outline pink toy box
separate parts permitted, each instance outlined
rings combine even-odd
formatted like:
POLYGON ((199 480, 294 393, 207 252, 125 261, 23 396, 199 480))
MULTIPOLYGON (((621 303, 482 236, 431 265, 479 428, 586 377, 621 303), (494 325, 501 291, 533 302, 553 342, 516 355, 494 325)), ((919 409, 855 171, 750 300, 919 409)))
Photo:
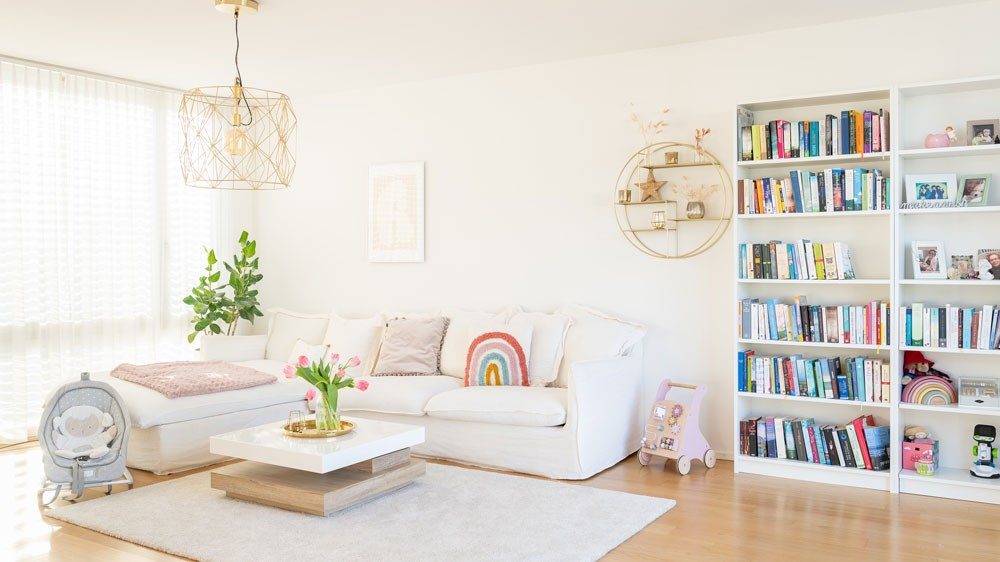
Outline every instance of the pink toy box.
POLYGON ((938 447, 938 441, 924 438, 915 440, 911 442, 907 441, 902 443, 902 468, 908 470, 915 470, 914 462, 930 453, 935 471, 938 469, 939 454, 938 447))

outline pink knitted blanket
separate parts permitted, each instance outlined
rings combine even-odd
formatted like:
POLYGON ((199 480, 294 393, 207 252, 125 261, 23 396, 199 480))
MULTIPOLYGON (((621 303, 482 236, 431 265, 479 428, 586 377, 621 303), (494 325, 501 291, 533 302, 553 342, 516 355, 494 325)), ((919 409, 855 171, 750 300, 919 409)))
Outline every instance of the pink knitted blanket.
POLYGON ((182 361, 141 365, 121 364, 111 372, 111 376, 148 387, 170 398, 198 395, 228 391, 275 383, 277 377, 248 368, 221 361, 187 362, 182 361))

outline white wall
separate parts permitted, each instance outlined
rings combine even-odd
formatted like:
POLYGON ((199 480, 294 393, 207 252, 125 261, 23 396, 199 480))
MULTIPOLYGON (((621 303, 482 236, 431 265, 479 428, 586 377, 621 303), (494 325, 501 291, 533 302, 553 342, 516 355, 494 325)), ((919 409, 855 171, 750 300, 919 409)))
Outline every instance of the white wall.
MULTIPOLYGON (((711 127, 706 146, 729 164, 733 151, 732 108, 739 101, 999 73, 995 50, 966 34, 991 27, 1000 17, 1000 2, 987 3, 826 25, 342 93, 301 95, 292 98, 299 118, 298 165, 292 190, 257 194, 256 231, 264 274, 263 304, 310 311, 336 310, 345 315, 428 309, 450 305, 475 308, 517 303, 529 309, 550 310, 564 302, 578 302, 647 324, 646 379, 650 397, 661 377, 706 382, 710 387, 702 426, 714 447, 724 454, 732 449, 731 343, 733 254, 730 234, 710 251, 692 260, 658 261, 638 253, 618 233, 610 203, 615 179, 626 158, 641 142, 626 116, 630 100, 641 108, 672 107, 665 138, 690 141, 694 127, 711 127), (421 264, 368 264, 365 245, 367 171, 370 163, 411 160, 426 161, 426 262, 421 264)), ((316 69, 319 88, 337 85, 337 77, 316 69)))

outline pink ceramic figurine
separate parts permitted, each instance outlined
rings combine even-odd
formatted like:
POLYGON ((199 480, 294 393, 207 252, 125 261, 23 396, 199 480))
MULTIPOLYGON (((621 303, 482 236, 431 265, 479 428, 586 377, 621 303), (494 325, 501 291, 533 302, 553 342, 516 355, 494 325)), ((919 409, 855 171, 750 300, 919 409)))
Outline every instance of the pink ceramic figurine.
POLYGON ((951 146, 955 141, 957 137, 953 127, 949 126, 945 128, 945 133, 930 133, 925 137, 924 146, 927 148, 942 148, 951 146))

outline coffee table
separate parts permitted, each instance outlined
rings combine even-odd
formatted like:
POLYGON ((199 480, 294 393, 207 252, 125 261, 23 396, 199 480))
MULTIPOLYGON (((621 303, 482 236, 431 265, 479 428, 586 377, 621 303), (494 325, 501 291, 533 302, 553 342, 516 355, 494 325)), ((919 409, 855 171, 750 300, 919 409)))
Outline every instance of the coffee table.
POLYGON ((210 453, 240 458, 247 461, 225 466, 211 471, 211 487, 223 491, 230 497, 295 511, 325 516, 405 486, 425 473, 425 461, 410 457, 410 447, 423 443, 425 438, 424 427, 351 417, 357 427, 347 435, 323 439, 297 438, 284 435, 282 428, 285 422, 273 423, 210 437, 210 453))

